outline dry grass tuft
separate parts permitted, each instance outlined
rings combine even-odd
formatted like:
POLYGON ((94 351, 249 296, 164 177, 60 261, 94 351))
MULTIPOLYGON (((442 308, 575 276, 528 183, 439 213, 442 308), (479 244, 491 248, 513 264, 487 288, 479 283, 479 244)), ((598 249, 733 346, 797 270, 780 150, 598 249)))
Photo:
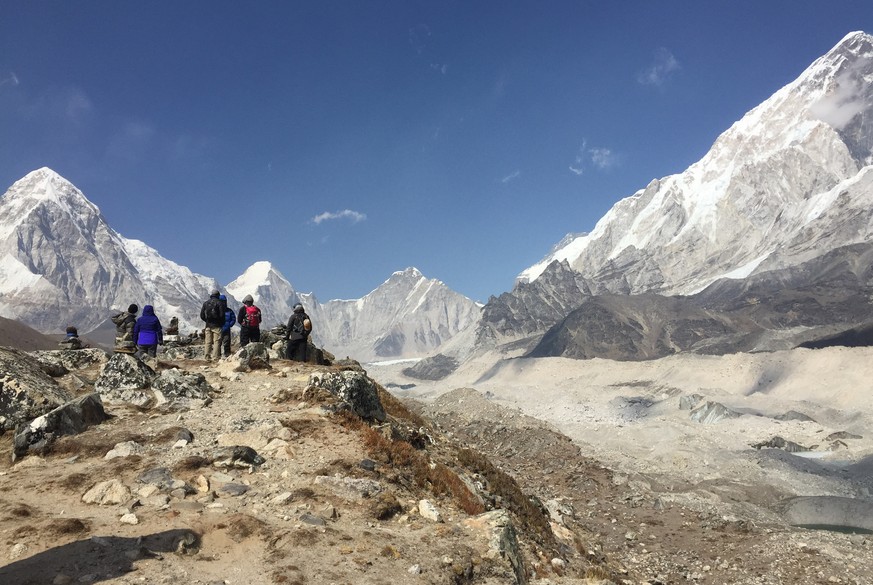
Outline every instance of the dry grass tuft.
POLYGON ((519 520, 521 524, 537 536, 541 545, 551 550, 557 550, 557 543, 547 518, 542 508, 531 500, 521 489, 515 479, 492 464, 485 456, 478 452, 470 449, 461 449, 458 453, 459 462, 465 467, 485 478, 491 492, 502 499, 505 505, 519 520))

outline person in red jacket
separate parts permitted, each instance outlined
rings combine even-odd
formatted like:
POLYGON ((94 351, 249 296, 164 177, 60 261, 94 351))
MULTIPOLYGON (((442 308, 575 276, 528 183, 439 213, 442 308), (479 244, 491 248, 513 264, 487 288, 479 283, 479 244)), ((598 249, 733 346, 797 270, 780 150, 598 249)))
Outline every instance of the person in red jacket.
POLYGON ((240 334, 240 347, 244 347, 251 342, 260 342, 260 325, 262 318, 260 309, 254 304, 252 295, 246 295, 243 300, 243 305, 240 309, 237 316, 237 321, 240 325, 241 329, 240 334))

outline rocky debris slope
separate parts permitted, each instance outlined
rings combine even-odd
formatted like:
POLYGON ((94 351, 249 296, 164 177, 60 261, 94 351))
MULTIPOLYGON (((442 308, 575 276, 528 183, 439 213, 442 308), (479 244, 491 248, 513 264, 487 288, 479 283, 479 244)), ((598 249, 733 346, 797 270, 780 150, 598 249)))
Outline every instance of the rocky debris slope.
MULTIPOLYGON (((822 583, 867 584, 873 579, 873 542, 868 535, 793 528, 766 507, 784 496, 763 485, 744 484, 741 478, 719 480, 715 474, 708 479, 697 476, 679 480, 681 474, 661 475, 647 471, 644 464, 635 465, 636 471, 613 471, 585 455, 578 446, 545 422, 500 405, 488 395, 468 388, 449 391, 430 403, 414 407, 426 416, 432 417, 442 431, 488 457, 494 465, 516 479, 551 514, 558 536, 565 530, 576 535, 591 558, 607 558, 624 573, 635 576, 622 582, 655 584, 778 585, 793 583, 822 583)), ((768 460, 781 459, 771 448, 760 455, 761 465, 776 470, 768 460)), ((808 465, 809 474, 819 474, 814 465, 808 465)), ((782 465, 790 465, 784 455, 782 465)))
MULTIPOLYGON (((117 355, 106 361, 81 360, 78 369, 42 381, 50 386, 75 388, 64 379, 74 376, 81 385, 73 396, 104 407, 108 419, 55 435, 22 451, 10 432, 0 436, 0 543, 0 582, 21 584, 68 583, 360 583, 484 583, 636 583, 631 574, 612 565, 606 554, 590 554, 584 533, 558 527, 536 497, 485 457, 449 439, 384 391, 355 364, 330 367, 271 360, 270 367, 240 370, 233 358, 209 367, 203 360, 159 360, 140 365, 133 356, 117 355), (208 398, 197 400, 157 400, 192 382, 208 398), (147 380, 149 400, 119 391, 147 380), (156 391, 156 379, 166 379, 168 385, 156 391), (12 463, 12 451, 22 454, 12 463)), ((19 425, 17 437, 44 427, 26 421, 19 425)), ((57 361, 18 353, 21 364, 57 361)))

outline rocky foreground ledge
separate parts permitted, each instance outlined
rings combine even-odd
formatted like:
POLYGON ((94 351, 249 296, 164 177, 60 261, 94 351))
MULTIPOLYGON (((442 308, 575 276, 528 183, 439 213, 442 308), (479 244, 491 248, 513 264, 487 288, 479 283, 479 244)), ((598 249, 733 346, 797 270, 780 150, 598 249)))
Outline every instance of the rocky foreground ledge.
POLYGON ((499 406, 474 389, 457 389, 426 405, 396 400, 353 361, 324 366, 287 362, 263 347, 254 347, 213 365, 191 357, 143 362, 133 357, 90 350, 24 353, 0 347, 0 423, 6 431, 0 438, 0 583, 385 584, 525 583, 590 585, 871 583, 872 546, 868 536, 795 529, 760 518, 734 517, 707 503, 702 486, 660 485, 657 478, 614 472, 591 459, 550 425, 499 406))

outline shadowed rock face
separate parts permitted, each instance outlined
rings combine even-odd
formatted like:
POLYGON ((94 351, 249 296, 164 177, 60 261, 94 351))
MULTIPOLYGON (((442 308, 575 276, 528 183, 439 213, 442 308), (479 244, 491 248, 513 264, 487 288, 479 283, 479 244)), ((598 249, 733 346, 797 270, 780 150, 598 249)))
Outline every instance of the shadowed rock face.
POLYGON ((441 380, 456 370, 459 364, 458 360, 442 354, 423 359, 413 366, 403 370, 403 374, 409 377, 422 380, 441 380))
POLYGON ((596 357, 620 360, 638 360, 653 359, 684 351, 718 355, 746 351, 769 351, 799 347, 825 347, 831 345, 867 345, 873 338, 870 316, 873 312, 873 272, 873 244, 858 244, 836 250, 797 266, 757 275, 745 280, 720 280, 695 296, 670 297, 653 294, 591 296, 545 333, 528 355, 533 357, 558 356, 586 359, 596 357))

